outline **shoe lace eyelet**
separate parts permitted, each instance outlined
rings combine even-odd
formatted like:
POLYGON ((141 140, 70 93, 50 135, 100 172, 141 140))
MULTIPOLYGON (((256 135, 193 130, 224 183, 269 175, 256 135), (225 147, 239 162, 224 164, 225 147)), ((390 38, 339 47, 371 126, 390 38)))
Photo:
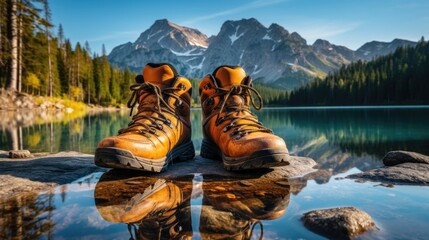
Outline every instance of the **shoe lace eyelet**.
POLYGON ((186 90, 186 86, 182 83, 181 83, 176 87, 180 90, 186 90))
POLYGON ((247 135, 247 132, 242 132, 241 134, 234 138, 237 140, 238 140, 247 135))
POLYGON ((214 103, 214 99, 213 98, 209 98, 207 101, 207 106, 213 105, 214 103))

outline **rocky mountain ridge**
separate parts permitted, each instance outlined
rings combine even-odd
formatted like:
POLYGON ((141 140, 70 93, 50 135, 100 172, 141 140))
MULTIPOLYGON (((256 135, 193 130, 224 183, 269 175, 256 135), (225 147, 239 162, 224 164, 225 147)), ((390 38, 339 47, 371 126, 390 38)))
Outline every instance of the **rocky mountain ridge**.
POLYGON ((318 39, 311 45, 295 31, 291 33, 283 27, 274 23, 267 28, 254 18, 234 21, 230 20, 225 22, 217 35, 209 38, 198 30, 181 26, 171 22, 166 19, 158 20, 148 29, 142 33, 134 43, 130 42, 115 47, 108 56, 110 62, 123 68, 127 67, 138 73, 147 62, 168 62, 174 65, 180 73, 188 77, 200 78, 206 74, 211 72, 220 65, 240 65, 257 81, 275 87, 291 89, 304 85, 316 77, 321 77, 345 64, 360 60, 368 61, 376 57, 391 53, 399 46, 412 46, 417 43, 411 41, 396 39, 389 43, 373 41, 365 44, 355 51, 343 46, 335 45, 325 40, 318 39))

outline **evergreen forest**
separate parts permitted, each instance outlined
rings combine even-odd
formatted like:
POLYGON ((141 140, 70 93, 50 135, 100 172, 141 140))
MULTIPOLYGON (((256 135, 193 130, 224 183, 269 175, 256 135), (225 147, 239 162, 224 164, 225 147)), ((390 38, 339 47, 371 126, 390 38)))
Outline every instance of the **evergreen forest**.
MULTIPOLYGON (((134 83, 136 73, 126 69, 121 69, 109 63, 104 45, 100 55, 93 53, 88 42, 72 44, 71 40, 66 37, 62 26, 53 26, 51 19, 51 13, 48 0, 0 0, 0 88, 8 89, 35 95, 68 99, 89 104, 97 104, 103 106, 125 104, 130 96, 129 86, 134 83)), ((264 99, 264 105, 278 106, 373 105, 429 104, 429 96, 426 92, 429 87, 429 43, 422 38, 416 47, 402 47, 387 56, 383 56, 368 62, 358 61, 347 66, 343 66, 337 71, 330 73, 324 78, 316 78, 308 84, 291 92, 285 90, 273 88, 256 82, 254 85, 264 99)), ((193 106, 199 106, 198 80, 190 79, 193 86, 193 106)))
POLYGON ((427 91, 429 88, 429 43, 422 38, 415 47, 400 47, 394 53, 366 62, 359 61, 346 66, 342 66, 338 71, 330 74, 324 79, 317 78, 311 83, 292 92, 289 97, 287 105, 300 105, 304 106, 313 105, 327 106, 350 105, 393 105, 416 104, 429 104, 429 95, 427 91))

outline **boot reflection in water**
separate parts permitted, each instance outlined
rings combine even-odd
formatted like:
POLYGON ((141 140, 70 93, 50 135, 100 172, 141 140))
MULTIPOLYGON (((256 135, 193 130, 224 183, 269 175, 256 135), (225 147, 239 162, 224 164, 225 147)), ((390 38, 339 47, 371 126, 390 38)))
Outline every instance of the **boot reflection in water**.
MULTIPOLYGON (((190 239, 193 235, 191 219, 191 208, 190 203, 192 192, 192 180, 167 180, 160 178, 139 177, 127 178, 111 171, 104 174, 95 187, 94 196, 96 206, 101 216, 107 221, 127 224, 132 239, 190 239)), ((271 220, 281 217, 285 212, 289 203, 289 186, 286 179, 252 179, 251 180, 209 181, 203 182, 203 197, 199 222, 199 234, 202 239, 249 239, 257 235, 256 230, 260 229, 259 237, 262 238, 263 232, 262 220, 271 220)))
POLYGON ((110 222, 123 223, 127 224, 132 239, 186 239, 192 236, 192 230, 190 208, 190 203, 192 188, 192 181, 171 181, 159 178, 142 177, 126 178, 114 172, 106 172, 100 179, 96 186, 94 193, 95 204, 101 216, 106 220, 110 222))
POLYGON ((270 179, 262 178, 260 179, 225 181, 205 181, 203 184, 203 190, 204 194, 201 213, 199 230, 203 239, 250 239, 256 236, 256 227, 260 228, 259 240, 263 238, 263 225, 262 220, 272 220, 281 217, 286 211, 289 204, 290 194, 290 188, 287 179, 270 179))

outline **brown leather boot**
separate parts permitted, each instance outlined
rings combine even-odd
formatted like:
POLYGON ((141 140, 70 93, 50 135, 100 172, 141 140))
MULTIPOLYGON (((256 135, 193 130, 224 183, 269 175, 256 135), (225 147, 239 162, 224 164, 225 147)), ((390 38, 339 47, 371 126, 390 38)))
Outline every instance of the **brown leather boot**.
POLYGON ((137 83, 129 88, 134 92, 128 103, 128 107, 131 108, 131 115, 134 107, 138 102, 138 110, 127 127, 119 130, 119 136, 108 137, 102 140, 98 145, 95 155, 95 164, 99 166, 106 167, 132 169, 156 172, 164 171, 173 159, 177 159, 182 161, 192 159, 195 155, 194 147, 191 138, 190 110, 191 88, 191 83, 186 78, 179 76, 173 66, 166 64, 158 64, 148 63, 143 70, 143 74, 136 77, 137 83))
POLYGON ((240 66, 220 66, 211 74, 202 79, 199 88, 203 113, 203 140, 201 150, 201 156, 207 158, 222 158, 224 166, 227 170, 235 170, 265 168, 288 165, 288 151, 285 143, 283 139, 273 134, 271 130, 264 127, 250 110, 250 103, 258 110, 262 108, 262 100, 260 95, 252 86, 251 79, 240 66), (252 92, 257 96, 260 104, 257 106, 253 99, 252 92))

